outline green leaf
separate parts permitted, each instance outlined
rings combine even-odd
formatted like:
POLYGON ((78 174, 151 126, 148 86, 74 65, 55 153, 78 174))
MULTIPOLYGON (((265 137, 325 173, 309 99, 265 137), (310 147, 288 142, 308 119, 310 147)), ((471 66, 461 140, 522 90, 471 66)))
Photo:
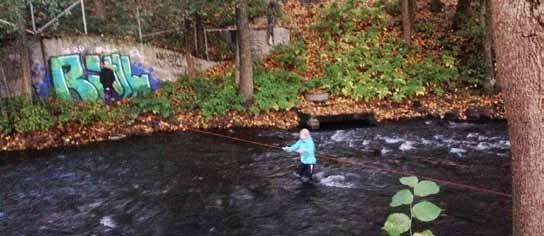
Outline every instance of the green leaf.
POLYGON ((424 230, 426 231, 414 233, 413 236, 434 236, 434 234, 429 230, 424 230))
POLYGON ((419 220, 423 222, 428 222, 432 221, 437 218, 440 214, 441 212, 443 210, 434 204, 428 201, 422 201, 413 206, 412 211, 413 215, 419 220))
POLYGON ((404 177, 400 178, 400 182, 401 184, 409 186, 413 188, 417 185, 418 181, 418 178, 415 176, 411 176, 409 177, 404 177))
POLYGON ((413 201, 413 195, 410 190, 406 189, 402 190, 401 190, 395 194, 392 198, 392 202, 390 204, 391 207, 395 207, 403 205, 408 205, 412 203, 413 201))
POLYGON ((425 197, 430 195, 437 194, 440 190, 440 188, 435 182, 431 181, 421 181, 416 185, 414 189, 414 193, 416 196, 425 197))
POLYGON ((382 228, 384 230, 391 236, 398 236, 405 232, 409 231, 411 226, 411 222, 409 217, 405 214, 401 213, 394 213, 389 215, 387 219, 382 228))

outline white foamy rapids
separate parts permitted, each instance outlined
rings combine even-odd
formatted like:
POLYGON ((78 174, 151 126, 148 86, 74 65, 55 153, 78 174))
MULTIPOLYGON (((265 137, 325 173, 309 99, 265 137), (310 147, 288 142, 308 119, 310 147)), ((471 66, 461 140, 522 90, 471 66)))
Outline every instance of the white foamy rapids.
POLYGON ((382 148, 380 152, 382 156, 383 155, 384 155, 392 151, 392 150, 386 148, 382 148))
POLYGON ((110 216, 106 216, 102 218, 101 217, 100 224, 102 225, 109 228, 113 228, 117 227, 117 226, 110 216))
POLYGON ((449 121, 449 123, 448 121, 449 127, 454 128, 463 128, 475 126, 473 124, 469 123, 463 123, 453 122, 449 121))
POLYGON ((375 138, 375 139, 382 140, 386 143, 389 144, 393 144, 403 142, 405 141, 405 139, 397 137, 385 137, 378 135, 375 138))
POLYGON ((475 148, 475 149, 480 150, 499 149, 509 149, 510 147, 510 142, 507 140, 499 140, 499 141, 495 143, 485 142, 480 142, 475 148))
POLYGON ((365 146, 369 145, 370 144, 370 140, 363 140, 362 145, 365 146))
POLYGON ((460 157, 462 157, 467 151, 465 149, 457 148, 451 148, 449 152, 453 154, 455 154, 460 157))
POLYGON ((346 141, 348 138, 348 133, 343 130, 338 130, 331 136, 331 140, 336 141, 334 142, 339 142, 346 141))
POLYGON ((477 141, 458 140, 457 140, 453 138, 446 138, 445 136, 441 135, 436 135, 432 137, 434 138, 434 139, 446 145, 446 146, 461 145, 474 145, 478 143, 477 141))
POLYGON ((502 137, 487 137, 483 135, 481 135, 478 133, 469 133, 466 137, 470 139, 472 138, 473 139, 477 139, 478 141, 491 140, 502 139, 502 137))
POLYGON ((436 144, 438 143, 431 141, 433 140, 427 140, 429 139, 422 138, 421 140, 421 144, 426 145, 436 144))
POLYGON ((416 148, 413 145, 416 143, 411 141, 407 141, 403 143, 399 146, 399 150, 404 151, 406 151, 411 150, 416 148))
POLYGON ((324 178, 320 179, 320 184, 325 185, 323 186, 342 188, 352 188, 355 186, 354 184, 347 181, 346 182, 346 177, 342 175, 331 175, 324 178))

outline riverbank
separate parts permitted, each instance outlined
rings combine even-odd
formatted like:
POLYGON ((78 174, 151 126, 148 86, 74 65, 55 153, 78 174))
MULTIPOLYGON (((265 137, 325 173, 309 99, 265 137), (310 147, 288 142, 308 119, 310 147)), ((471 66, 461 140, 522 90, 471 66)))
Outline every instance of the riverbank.
POLYGON ((160 116, 147 113, 139 116, 130 123, 97 122, 86 125, 80 125, 76 123, 66 124, 55 124, 49 130, 26 133, 13 133, 9 135, 0 133, 0 151, 42 150, 52 148, 79 145, 110 140, 114 140, 130 136, 144 136, 159 132, 182 132, 191 129, 220 129, 243 128, 266 128, 289 129, 295 128, 300 125, 299 112, 315 115, 329 115, 367 113, 371 113, 378 122, 432 117, 460 121, 478 121, 474 118, 482 120, 504 119, 504 109, 501 95, 465 95, 426 96, 400 103, 388 101, 357 102, 350 99, 339 97, 333 97, 325 103, 314 103, 306 101, 300 96, 301 103, 298 108, 287 111, 272 111, 257 115, 246 112, 229 112, 222 116, 216 116, 208 119, 196 112, 190 112, 176 115, 168 119, 161 118, 160 116))

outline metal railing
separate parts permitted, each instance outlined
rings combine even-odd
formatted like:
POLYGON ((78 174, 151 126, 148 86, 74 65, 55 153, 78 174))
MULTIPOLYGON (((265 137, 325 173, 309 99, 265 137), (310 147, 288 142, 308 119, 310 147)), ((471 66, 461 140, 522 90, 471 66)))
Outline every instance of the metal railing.
MULTIPOLYGON (((38 30, 36 27, 36 23, 35 19, 34 8, 32 1, 28 1, 29 6, 32 25, 32 30, 23 29, 28 33, 35 35, 43 32, 49 27, 56 22, 63 16, 67 14, 74 8, 78 6, 81 6, 82 17, 82 21, 84 29, 85 34, 89 33, 88 32, 87 27, 87 23, 86 19, 85 10, 84 0, 75 0, 71 5, 66 8, 60 13, 54 17, 41 27, 38 30)), ((20 28, 15 24, 6 20, 0 19, 0 23, 11 26, 15 28, 20 28)))
MULTIPOLYGON (((36 24, 34 6, 32 1, 28 1, 32 26, 32 29, 23 29, 28 33, 34 35, 42 33, 56 22, 58 22, 60 18, 69 14, 76 7, 80 6, 81 10, 84 33, 88 34, 86 14, 85 13, 85 5, 84 0, 75 0, 75 1, 47 22, 42 26, 38 28, 36 24)), ((138 7, 136 12, 138 31, 138 36, 140 43, 144 43, 144 38, 150 38, 165 34, 180 32, 183 34, 186 30, 182 27, 178 27, 170 29, 147 33, 144 33, 142 29, 142 18, 140 14, 140 8, 138 7)), ((220 28, 210 28, 208 29, 204 27, 204 43, 206 60, 209 60, 208 35, 209 32, 237 31, 236 27, 220 28)), ((8 25, 14 28, 19 28, 18 25, 7 20, 0 19, 0 24, 8 25)), ((195 48, 198 44, 196 31, 197 29, 196 25, 193 21, 194 39, 195 48)))

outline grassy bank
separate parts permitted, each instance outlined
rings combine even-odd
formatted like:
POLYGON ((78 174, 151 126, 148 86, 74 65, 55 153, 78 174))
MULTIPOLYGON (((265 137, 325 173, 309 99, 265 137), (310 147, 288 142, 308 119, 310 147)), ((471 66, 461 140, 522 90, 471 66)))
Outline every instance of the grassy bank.
POLYGON ((488 118, 504 118, 501 95, 481 95, 475 90, 486 76, 484 70, 473 57, 478 37, 473 27, 468 27, 463 31, 450 33, 443 19, 452 14, 451 10, 433 14, 418 3, 416 31, 412 45, 405 44, 400 37, 399 5, 397 1, 381 1, 371 2, 351 0, 347 1, 327 1, 321 5, 302 7, 295 1, 289 1, 283 7, 283 14, 280 25, 290 28, 293 37, 291 44, 274 47, 270 56, 255 63, 254 70, 255 91, 253 105, 249 107, 243 107, 242 98, 237 92, 232 62, 223 63, 193 78, 182 77, 172 82, 162 82, 160 90, 122 101, 110 107, 104 106, 101 101, 76 103, 59 101, 53 98, 48 101, 34 101, 24 98, 15 98, 3 101, 0 111, 0 150, 40 149, 59 146, 80 144, 132 135, 142 135, 160 131, 179 131, 195 128, 269 127, 280 128, 291 128, 298 125, 297 110, 308 114, 325 115, 348 113, 375 113, 377 120, 393 120, 431 116, 442 117, 453 110, 461 120, 466 118, 465 110, 482 110, 488 118), (332 96, 328 102, 321 104, 312 103, 304 100, 304 92, 327 92, 332 96))

